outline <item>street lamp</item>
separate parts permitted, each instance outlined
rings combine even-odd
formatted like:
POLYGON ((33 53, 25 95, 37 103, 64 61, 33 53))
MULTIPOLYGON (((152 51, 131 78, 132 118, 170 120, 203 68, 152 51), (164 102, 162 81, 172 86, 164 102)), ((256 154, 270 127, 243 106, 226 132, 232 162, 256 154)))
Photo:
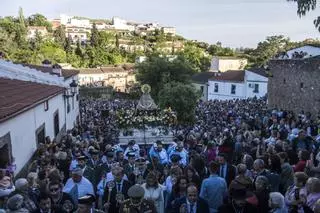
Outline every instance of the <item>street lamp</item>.
POLYGON ((74 79, 69 85, 70 87, 71 94, 68 94, 68 91, 67 94, 65 94, 66 99, 67 98, 72 97, 76 94, 78 85, 74 79))

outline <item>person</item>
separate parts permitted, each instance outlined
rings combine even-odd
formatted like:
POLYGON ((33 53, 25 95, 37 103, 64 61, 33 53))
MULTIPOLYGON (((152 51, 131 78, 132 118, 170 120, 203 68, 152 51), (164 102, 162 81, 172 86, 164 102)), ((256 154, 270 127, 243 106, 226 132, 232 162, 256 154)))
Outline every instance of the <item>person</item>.
POLYGON ((68 179, 63 189, 63 192, 67 193, 72 197, 73 201, 77 204, 77 200, 81 197, 85 196, 87 194, 94 194, 94 191, 92 183, 87 179, 88 178, 83 177, 83 169, 82 169, 78 167, 72 170, 72 177, 68 179))
POLYGON ((119 211, 119 213, 157 213, 156 208, 153 202, 148 200, 144 199, 144 195, 145 191, 144 191, 143 187, 138 184, 135 184, 129 188, 128 193, 129 199, 125 200, 121 205, 119 211))
POLYGON ((151 158, 153 157, 151 156, 156 156, 159 160, 162 165, 165 165, 169 163, 169 159, 166 151, 163 147, 163 145, 162 141, 158 140, 151 148, 149 152, 150 159, 151 158))
POLYGON ((306 184, 307 194, 308 192, 306 203, 307 207, 311 209, 312 210, 314 209, 316 201, 320 199, 320 179, 316 178, 309 178, 306 184))
POLYGON ((12 193, 15 194, 19 194, 23 196, 23 200, 24 208, 25 208, 31 212, 35 211, 37 209, 36 202, 32 200, 31 196, 29 194, 29 186, 28 181, 24 178, 20 178, 15 181, 15 186, 16 190, 12 193))
POLYGON ((54 209, 59 209, 65 212, 72 212, 76 210, 76 207, 74 202, 71 196, 68 194, 62 191, 63 189, 63 184, 56 180, 54 181, 49 182, 48 186, 49 196, 50 196, 52 201, 52 205, 54 209))
POLYGON ((166 202, 166 209, 168 209, 168 211, 172 210, 172 206, 173 206, 175 200, 186 196, 187 195, 187 191, 188 179, 186 176, 179 176, 177 179, 176 183, 174 184, 172 192, 168 195, 168 198, 166 202))
POLYGON ((279 187, 281 179, 280 180, 281 167, 281 163, 280 159, 278 155, 270 155, 268 161, 269 166, 270 170, 270 172, 267 177, 269 181, 270 187, 270 191, 273 192, 277 192, 279 191, 279 187))
POLYGON ((61 209, 54 209, 52 203, 52 201, 49 195, 45 193, 43 193, 39 195, 38 200, 39 208, 31 213, 35 213, 63 213, 65 212, 61 209))
POLYGON ((123 169, 124 167, 124 172, 130 181, 134 181, 135 162, 135 153, 133 152, 128 152, 127 154, 128 162, 124 165, 123 169))
POLYGON ((87 161, 87 157, 82 155, 77 158, 78 162, 78 163, 77 167, 81 168, 83 170, 83 174, 82 176, 89 180, 92 184, 95 189, 97 187, 95 187, 97 183, 96 184, 95 170, 89 166, 88 167, 87 161))
POLYGON ((238 174, 235 178, 231 183, 230 185, 233 184, 239 184, 243 186, 249 190, 252 190, 253 188, 253 181, 250 177, 246 175, 247 171, 247 166, 244 164, 238 164, 236 168, 237 168, 238 174))
POLYGON ((190 165, 188 166, 184 169, 185 173, 184 171, 185 176, 188 178, 188 183, 194 183, 199 189, 201 185, 201 181, 199 176, 196 170, 190 165))
POLYGON ((155 205, 157 212, 158 213, 164 213, 164 197, 163 186, 161 186, 158 182, 157 176, 156 173, 152 172, 150 172, 147 176, 146 181, 147 182, 141 185, 145 191, 144 198, 153 202, 155 205))
POLYGON ((225 179, 227 184, 227 186, 229 186, 231 182, 236 176, 236 168, 232 165, 228 163, 227 162, 227 158, 226 154, 222 153, 220 153, 218 157, 218 159, 220 166, 218 172, 219 176, 225 179))
POLYGON ((23 196, 19 194, 16 194, 12 196, 7 200, 7 208, 5 212, 10 213, 30 213, 30 211, 24 207, 24 198, 23 196))
POLYGON ((186 149, 184 147, 184 143, 181 141, 180 140, 177 144, 176 148, 169 154, 169 157, 171 161, 169 162, 172 162, 172 160, 171 156, 175 155, 179 155, 180 157, 180 159, 179 164, 183 166, 183 167, 187 166, 188 162, 188 153, 186 149))
POLYGON ((202 198, 198 196, 198 191, 197 187, 194 184, 190 184, 187 188, 187 196, 179 199, 175 200, 173 207, 175 213, 208 213, 210 212, 208 203, 202 198))
POLYGON ((254 193, 256 196, 258 200, 258 205, 257 207, 261 213, 267 213, 269 210, 268 203, 270 190, 269 189, 269 181, 267 177, 261 175, 256 178, 255 185, 255 189, 254 193))
POLYGON ((301 150, 298 152, 298 156, 299 160, 297 164, 293 167, 295 173, 296 172, 304 172, 304 171, 306 167, 307 161, 309 158, 309 152, 305 150, 301 150))
MULTIPOLYGON (((258 209, 257 208, 246 201, 247 197, 246 189, 244 187, 240 186, 238 187, 240 188, 232 188, 229 193, 230 193, 230 198, 229 202, 226 203, 219 207, 217 212, 220 213, 237 213, 241 212, 246 213, 258 213, 258 209)), ((260 211, 262 209, 259 209, 259 213, 260 211)))
POLYGON ((208 205, 209 203, 210 213, 215 213, 217 212, 219 207, 223 204, 223 200, 226 196, 228 192, 227 189, 227 184, 225 180, 217 175, 217 173, 219 169, 219 165, 217 162, 213 161, 209 164, 210 177, 204 180, 203 181, 201 187, 200 193, 200 197, 207 201, 208 205))
POLYGON ((307 195, 306 187, 305 186, 308 179, 308 176, 303 172, 296 172, 294 175, 294 185, 293 185, 290 187, 288 189, 285 195, 285 199, 286 205, 287 205, 290 212, 293 211, 303 212, 303 205, 305 202, 307 195))
POLYGON ((283 195, 281 193, 277 192, 271 192, 269 196, 269 201, 270 213, 288 213, 288 210, 285 204, 283 195))
POLYGON ((123 178, 124 176, 124 172, 122 167, 115 167, 113 172, 114 176, 114 180, 112 181, 107 182, 106 187, 105 191, 104 189, 103 201, 105 209, 107 209, 110 213, 113 212, 118 212, 120 207, 120 205, 124 200, 128 198, 128 191, 131 185, 131 183, 123 178))
POLYGON ((286 192, 289 186, 293 185, 294 181, 294 174, 292 166, 287 162, 287 154, 286 152, 282 152, 278 154, 281 164, 281 168, 280 181, 279 190, 283 195, 286 192))
POLYGON ((78 204, 77 213, 104 213, 104 211, 92 208, 95 201, 95 199, 94 195, 88 194, 88 195, 81 197, 78 200, 78 204))
POLYGON ((124 156, 127 156, 127 153, 130 152, 134 152, 135 154, 135 158, 137 158, 140 156, 139 152, 140 154, 140 148, 138 144, 135 144, 137 143, 133 140, 130 140, 128 143, 128 145, 124 152, 124 156))

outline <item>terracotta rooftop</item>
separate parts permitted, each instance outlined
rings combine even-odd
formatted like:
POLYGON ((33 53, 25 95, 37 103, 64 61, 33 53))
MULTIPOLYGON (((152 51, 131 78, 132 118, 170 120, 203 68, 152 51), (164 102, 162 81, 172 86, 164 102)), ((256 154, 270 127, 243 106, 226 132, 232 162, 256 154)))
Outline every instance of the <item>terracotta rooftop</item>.
POLYGON ((217 74, 210 78, 210 80, 215 81, 227 81, 238 82, 242 82, 244 81, 245 71, 243 70, 228 70, 230 71, 215 73, 217 74))
POLYGON ((0 78, 0 123, 25 111, 43 102, 51 97, 64 91, 63 87, 54 86, 36 83, 34 82, 15 80, 3 78, 0 78))
MULTIPOLYGON (((45 73, 51 73, 52 71, 52 67, 49 67, 38 65, 24 64, 22 65, 33 69, 35 69, 45 73)), ((79 74, 79 70, 69 69, 62 69, 62 78, 63 76, 66 80, 67 79, 78 74, 79 74)))
POLYGON ((122 64, 124 65, 114 66, 107 66, 96 68, 84 68, 79 70, 81 74, 99 74, 115 72, 129 72, 134 69, 134 64, 122 64))

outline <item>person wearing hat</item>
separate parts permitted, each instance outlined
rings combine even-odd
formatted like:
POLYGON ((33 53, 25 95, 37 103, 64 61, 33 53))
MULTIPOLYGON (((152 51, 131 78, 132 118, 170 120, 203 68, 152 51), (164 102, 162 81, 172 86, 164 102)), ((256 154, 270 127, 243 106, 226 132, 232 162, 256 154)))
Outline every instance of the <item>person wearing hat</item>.
POLYGON ((94 195, 88 194, 84 196, 79 198, 78 201, 78 207, 76 212, 79 213, 104 213, 104 211, 92 208, 95 201, 95 199, 94 195))
POLYGON ((154 203, 145 199, 144 198, 145 191, 144 190, 139 184, 135 184, 129 188, 128 193, 129 199, 124 201, 121 205, 120 208, 119 212, 122 213, 146 213, 144 212, 153 213, 157 213, 154 203))
POLYGON ((134 172, 136 167, 135 164, 135 153, 133 152, 128 152, 127 154, 128 164, 127 162, 124 166, 124 172, 127 176, 129 179, 130 180, 132 181, 132 177, 134 177, 134 172))
POLYGON ((133 152, 135 153, 135 157, 137 158, 139 157, 140 149, 139 145, 137 144, 136 143, 134 140, 130 140, 128 143, 128 145, 126 149, 125 148, 124 156, 126 156, 128 152, 133 152))
POLYGON ((158 140, 151 148, 149 152, 149 155, 151 159, 153 156, 157 157, 162 165, 165 165, 169 163, 168 155, 165 149, 163 149, 163 145, 162 141, 158 140))
POLYGON ((82 176, 86 178, 93 184, 94 187, 94 189, 97 184, 97 181, 100 181, 98 180, 96 180, 95 172, 97 171, 92 168, 93 167, 88 166, 87 161, 87 157, 85 156, 80 156, 76 159, 78 159, 78 163, 77 167, 81 168, 83 170, 83 174, 82 176))
MULTIPOLYGON (((188 153, 185 149, 184 147, 184 143, 180 141, 179 143, 178 141, 176 148, 172 151, 171 152, 170 154, 169 152, 169 156, 170 160, 171 160, 171 156, 174 155, 179 155, 181 159, 180 159, 179 163, 184 167, 187 166, 188 160, 188 153)), ((173 161, 169 161, 171 162, 173 161)))
POLYGON ((79 198, 86 195, 87 194, 94 194, 94 189, 92 184, 87 178, 83 177, 83 169, 82 169, 78 167, 72 170, 72 177, 68 179, 63 189, 63 192, 68 193, 73 199, 75 203, 77 202, 78 198, 79 198))

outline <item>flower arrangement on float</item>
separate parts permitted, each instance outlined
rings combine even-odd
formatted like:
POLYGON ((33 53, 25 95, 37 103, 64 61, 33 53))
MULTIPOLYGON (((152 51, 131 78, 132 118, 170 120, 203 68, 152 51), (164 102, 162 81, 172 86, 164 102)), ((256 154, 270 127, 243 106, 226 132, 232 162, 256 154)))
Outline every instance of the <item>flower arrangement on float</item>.
POLYGON ((132 110, 121 110, 117 111, 116 115, 117 117, 117 123, 119 128, 122 129, 129 131, 129 136, 130 134, 130 129, 142 129, 148 127, 169 127, 175 124, 177 120, 177 117, 175 112, 170 109, 172 108, 168 108, 158 112, 146 113, 137 113, 134 109, 132 110))

